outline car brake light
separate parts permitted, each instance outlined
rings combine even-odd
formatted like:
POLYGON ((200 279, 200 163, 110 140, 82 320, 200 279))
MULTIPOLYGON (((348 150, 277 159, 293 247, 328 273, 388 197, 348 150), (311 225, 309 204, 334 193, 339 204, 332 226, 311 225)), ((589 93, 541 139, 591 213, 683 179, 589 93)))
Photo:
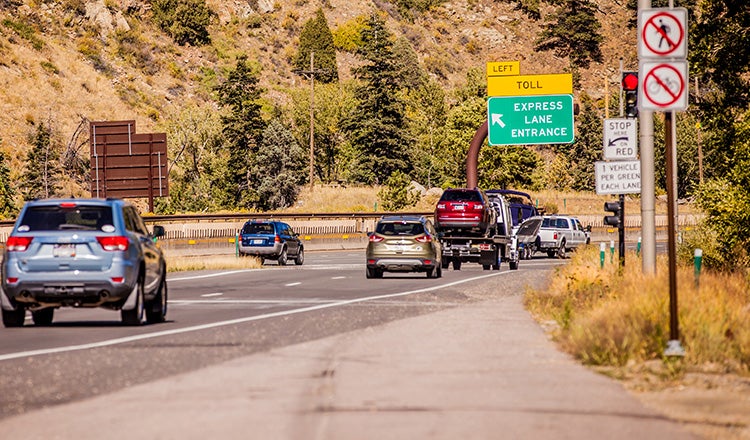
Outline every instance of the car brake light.
POLYGON ((124 251, 128 250, 129 246, 129 241, 128 237, 124 236, 101 236, 96 238, 99 243, 105 251, 124 251))
POLYGON ((29 245, 32 241, 34 237, 22 236, 9 236, 6 245, 6 249, 9 251, 13 251, 22 252, 27 250, 29 245))
POLYGON ((276 235, 274 238, 274 242, 276 243, 280 243, 281 241, 281 240, 280 236, 276 235))
POLYGON ((8 277, 6 280, 8 284, 14 284, 18 282, 18 277, 8 277))
POLYGON ((380 242, 384 240, 384 237, 373 234, 369 236, 369 242, 371 242, 375 243, 380 242))
POLYGON ((423 235, 423 236, 414 237, 417 242, 424 243, 428 243, 432 241, 431 236, 427 235, 423 235))
POLYGON ((432 265, 433 261, 429 259, 425 259, 424 261, 423 259, 423 263, 426 265, 432 265))
POLYGON ((482 204, 475 204, 474 207, 475 210, 482 210, 484 209, 484 205, 482 204))
POLYGON ((73 208, 77 206, 76 203, 72 202, 64 202, 59 204, 59 206, 62 208, 73 208))
POLYGON ((555 231, 553 236, 556 241, 558 238, 558 233, 556 232, 555 231))
POLYGON ((437 204, 437 209, 438 209, 442 210, 446 208, 446 204, 444 203, 441 203, 437 204))

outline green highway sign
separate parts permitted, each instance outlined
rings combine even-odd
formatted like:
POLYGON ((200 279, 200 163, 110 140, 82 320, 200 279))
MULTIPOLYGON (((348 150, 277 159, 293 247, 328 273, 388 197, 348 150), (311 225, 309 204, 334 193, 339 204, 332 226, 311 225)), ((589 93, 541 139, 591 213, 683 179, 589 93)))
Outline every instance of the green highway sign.
POLYGON ((543 95, 490 97, 488 101, 488 144, 493 145, 564 144, 574 142, 573 96, 568 94, 562 95, 543 95))

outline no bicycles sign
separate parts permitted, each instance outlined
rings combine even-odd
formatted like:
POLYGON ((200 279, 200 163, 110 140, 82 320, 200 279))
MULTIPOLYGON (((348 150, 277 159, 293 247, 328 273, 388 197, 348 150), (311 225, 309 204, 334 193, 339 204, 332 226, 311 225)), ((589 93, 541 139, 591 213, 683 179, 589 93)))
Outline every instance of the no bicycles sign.
POLYGON ((641 62, 639 76, 642 82, 639 92, 639 108, 646 110, 668 111, 673 110, 685 110, 688 104, 687 81, 688 70, 686 61, 675 61, 671 62, 641 62))

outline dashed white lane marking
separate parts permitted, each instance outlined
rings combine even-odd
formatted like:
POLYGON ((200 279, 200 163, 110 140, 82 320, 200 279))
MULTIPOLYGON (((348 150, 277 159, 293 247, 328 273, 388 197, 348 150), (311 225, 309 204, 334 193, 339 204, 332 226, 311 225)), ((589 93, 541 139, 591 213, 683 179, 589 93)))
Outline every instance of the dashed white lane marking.
POLYGON ((221 296, 224 294, 220 292, 218 292, 216 293, 202 294, 201 297, 214 297, 221 296))
MULTIPOLYGON (((50 354, 84 350, 105 347, 165 336, 169 336, 262 320, 304 313, 365 302, 405 296, 439 290, 474 281, 514 273, 509 271, 503 271, 456 281, 440 285, 407 291, 338 301, 330 303, 323 303, 295 309, 264 314, 175 329, 142 334, 85 344, 66 346, 12 353, 0 355, 0 361, 50 354)), ((222 274, 214 274, 215 277, 222 274)))
POLYGON ((295 282, 291 283, 288 283, 283 286, 287 287, 291 287, 296 286, 302 284, 301 282, 295 282))
POLYGON ((338 276, 330 278, 333 280, 345 279, 348 277, 342 276, 338 276))

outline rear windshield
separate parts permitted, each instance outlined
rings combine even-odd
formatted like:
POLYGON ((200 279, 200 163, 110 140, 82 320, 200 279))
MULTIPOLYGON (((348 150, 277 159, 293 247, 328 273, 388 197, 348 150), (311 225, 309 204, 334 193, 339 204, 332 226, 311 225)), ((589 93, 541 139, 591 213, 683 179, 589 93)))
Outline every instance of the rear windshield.
POLYGON ((376 228, 376 232, 383 235, 417 235, 422 234, 425 232, 422 224, 417 222, 380 222, 376 228))
POLYGON ((244 225, 242 230, 242 234, 273 234, 275 233, 274 229, 273 224, 267 223, 253 223, 244 225))
POLYGON ((476 191, 445 191, 442 196, 440 200, 443 201, 462 201, 481 202, 482 200, 480 194, 476 191))
POLYGON ((557 228, 566 229, 569 227, 568 220, 563 218, 544 218, 542 223, 542 227, 549 228, 557 228))
POLYGON ((106 232, 114 232, 112 213, 112 208, 108 206, 79 206, 62 208, 58 206, 36 206, 26 210, 18 228, 18 232, 39 231, 78 230, 102 230, 106 232))

